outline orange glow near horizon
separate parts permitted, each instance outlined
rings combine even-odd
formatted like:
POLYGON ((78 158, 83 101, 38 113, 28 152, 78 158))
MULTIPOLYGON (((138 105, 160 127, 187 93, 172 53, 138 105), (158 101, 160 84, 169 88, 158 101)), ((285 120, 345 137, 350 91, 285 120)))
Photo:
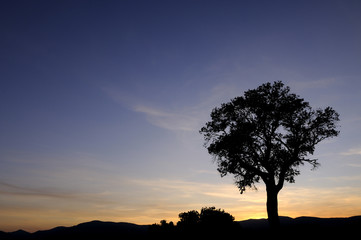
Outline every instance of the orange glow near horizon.
MULTIPOLYGON (((94 220, 120 222, 128 222, 143 225, 158 223, 163 219, 177 223, 179 213, 194 210, 200 211, 202 207, 214 206, 225 210, 234 216, 236 221, 251 219, 267 218, 265 190, 261 188, 257 191, 249 191, 240 196, 234 185, 222 184, 214 186, 206 184, 193 184, 181 181, 167 182, 157 179, 157 184, 166 198, 157 200, 162 204, 156 204, 144 202, 138 206, 120 207, 121 204, 97 205, 93 203, 84 203, 74 202, 57 210, 51 209, 50 202, 44 201, 44 197, 31 196, 29 203, 35 201, 43 201, 43 205, 34 206, 30 204, 26 207, 21 208, 2 208, 0 212, 0 230, 9 232, 21 229, 31 232, 49 229, 59 226, 71 226, 94 220), (189 196, 174 195, 171 191, 167 194, 168 188, 176 188, 178 193, 190 192, 189 196), (191 197, 197 193, 196 198, 191 197)), ((281 191, 279 197, 279 215, 293 218, 302 216, 325 217, 348 217, 361 214, 361 196, 356 189, 350 188, 336 189, 342 196, 334 196, 333 191, 322 189, 310 189, 292 186, 281 191)), ((20 201, 20 197, 13 197, 14 202, 20 201)), ((149 182, 137 181, 141 184, 152 184, 149 182)))
MULTIPOLYGON (((55 218, 50 218, 46 216, 42 216, 41 212, 35 215, 36 217, 27 216, 19 214, 7 215, 7 221, 0 222, 1 231, 10 232, 21 229, 30 232, 35 232, 39 230, 45 230, 60 226, 70 227, 81 223, 95 220, 117 222, 127 222, 142 225, 147 225, 159 222, 164 219, 168 222, 172 221, 175 225, 178 221, 178 214, 183 211, 175 212, 173 213, 169 212, 166 217, 160 217, 140 216, 136 217, 132 216, 116 217, 111 217, 101 216, 97 217, 93 216, 89 216, 69 218, 65 213, 63 217, 60 213, 55 218)), ((361 214, 361 208, 356 211, 352 211, 350 210, 345 212, 341 210, 333 212, 329 211, 324 211, 321 209, 314 209, 314 211, 310 210, 303 212, 302 210, 298 211, 281 212, 279 216, 287 216, 293 218, 304 216, 309 216, 325 218, 334 217, 349 217, 359 215, 361 214)), ((237 213, 237 209, 225 210, 234 216, 236 221, 240 221, 250 219, 266 219, 267 216, 266 212, 254 213, 250 212, 237 213)))

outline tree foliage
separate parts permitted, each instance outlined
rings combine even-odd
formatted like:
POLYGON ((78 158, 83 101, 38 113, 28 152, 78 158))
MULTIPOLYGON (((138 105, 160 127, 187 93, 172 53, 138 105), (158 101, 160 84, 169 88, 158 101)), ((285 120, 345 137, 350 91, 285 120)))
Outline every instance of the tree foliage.
POLYGON ((272 83, 266 83, 253 90, 246 91, 243 96, 237 97, 219 107, 214 108, 211 114, 211 120, 199 132, 205 136, 205 146, 218 164, 218 170, 222 176, 229 174, 234 174, 236 184, 242 194, 248 187, 253 188, 261 179, 269 186, 273 186, 277 192, 283 187, 284 181, 293 183, 296 176, 300 174, 299 167, 305 163, 309 163, 314 169, 319 165, 318 160, 310 157, 314 153, 316 144, 325 139, 337 136, 339 132, 336 124, 339 119, 339 114, 330 107, 323 109, 312 109, 309 104, 297 95, 290 92, 290 88, 280 81, 272 83))

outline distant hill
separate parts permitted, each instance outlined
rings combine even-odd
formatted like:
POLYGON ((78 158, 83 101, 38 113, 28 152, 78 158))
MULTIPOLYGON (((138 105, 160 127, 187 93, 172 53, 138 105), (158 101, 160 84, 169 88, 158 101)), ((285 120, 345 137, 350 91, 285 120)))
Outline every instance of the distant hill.
MULTIPOLYGON (((306 217, 299 217, 295 218, 285 217, 281 216, 280 218, 281 226, 284 228, 310 226, 324 228, 331 228, 352 227, 357 225, 361 226, 361 216, 357 216, 346 218, 328 218, 306 217)), ((248 229, 268 229, 268 223, 267 219, 250 219, 248 220, 240 221, 238 222, 243 228, 248 229)))
MULTIPOLYGON (((0 231, 0 240, 51 240, 75 240, 83 239, 89 240, 138 239, 144 239, 149 233, 150 225, 140 225, 122 222, 118 223, 112 222, 92 221, 69 227, 58 227, 48 230, 31 233, 21 230, 9 233, 0 231)), ((280 217, 281 225, 281 236, 294 237, 301 237, 316 238, 316 233, 325 236, 335 236, 339 235, 344 237, 347 234, 356 234, 361 227, 361 215, 348 218, 328 218, 306 217, 291 218, 289 217, 280 217)), ((240 233, 244 232, 244 236, 260 236, 268 234, 269 232, 267 219, 250 219, 237 222, 240 227, 240 233)), ((180 232, 174 231, 172 234, 178 235, 173 238, 179 237, 180 232)))
POLYGON ((90 222, 82 223, 78 225, 70 227, 57 227, 49 230, 39 231, 32 233, 28 233, 22 230, 14 232, 3 234, 0 233, 0 239, 9 240, 50 240, 72 240, 85 239, 89 240, 102 239, 106 240, 119 239, 130 239, 139 238, 146 235, 149 225, 136 225, 136 224, 120 222, 120 223, 109 222, 95 221, 90 222))

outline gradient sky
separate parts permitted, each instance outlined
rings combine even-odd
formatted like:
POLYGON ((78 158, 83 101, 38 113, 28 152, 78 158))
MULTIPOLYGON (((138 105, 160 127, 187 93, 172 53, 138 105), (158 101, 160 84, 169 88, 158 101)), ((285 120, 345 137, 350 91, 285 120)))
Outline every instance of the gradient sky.
POLYGON ((315 153, 321 165, 315 172, 305 165, 294 184, 286 184, 279 196, 279 215, 290 216, 346 217, 361 214, 361 2, 344 0, 276 1, 172 1, 32 1, 4 0, 0 5, 0 230, 13 231, 21 228, 30 231, 63 225, 68 226, 96 219, 107 221, 125 221, 140 224, 151 224, 164 219, 177 221, 178 213, 208 206, 215 206, 231 213, 237 220, 266 217, 265 187, 260 182, 258 191, 250 190, 241 196, 231 177, 220 177, 198 131, 209 118, 211 109, 264 83, 281 80, 315 108, 330 106, 340 113, 340 136, 319 144, 315 153))

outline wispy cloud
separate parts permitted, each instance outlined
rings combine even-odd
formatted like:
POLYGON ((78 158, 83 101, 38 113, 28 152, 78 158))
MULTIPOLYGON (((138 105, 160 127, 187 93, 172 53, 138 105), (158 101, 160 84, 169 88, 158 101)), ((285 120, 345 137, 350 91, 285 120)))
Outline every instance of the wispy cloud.
MULTIPOLYGON (((340 176, 328 177, 320 178, 326 180, 330 182, 338 182, 342 183, 351 182, 357 182, 361 181, 361 175, 349 175, 345 176, 340 176)), ((350 164, 346 164, 349 165, 350 167, 350 164)))
POLYGON ((188 181, 182 180, 154 179, 151 180, 147 179, 133 179, 132 182, 137 185, 145 186, 153 191, 163 192, 167 194, 164 195, 169 197, 172 192, 176 194, 177 197, 181 196, 186 197, 192 197, 196 195, 205 197, 222 198, 239 198, 240 196, 239 192, 236 187, 232 184, 214 184, 199 182, 188 181))
POLYGON ((19 186, 14 184, 12 184, 5 182, 0 182, 0 193, 3 194, 9 195, 26 196, 37 196, 41 197, 62 198, 73 198, 77 197, 76 193, 70 192, 66 192, 58 190, 43 189, 39 189, 28 187, 19 186))
POLYGON ((68 202, 70 201, 85 202, 97 204, 110 204, 115 203, 106 195, 110 195, 106 192, 97 192, 91 193, 87 192, 73 191, 68 189, 50 188, 35 188, 26 186, 22 186, 1 181, 0 184, 0 194, 4 196, 14 197, 19 198, 29 199, 33 198, 54 199, 64 200, 68 202))
POLYGON ((349 166, 354 167, 361 168, 361 163, 356 164, 358 163, 351 163, 346 165, 349 166))
POLYGON ((319 79, 311 81, 291 81, 290 84, 295 87, 295 89, 299 90, 310 89, 321 88, 325 88, 335 84, 337 82, 336 79, 337 78, 325 78, 323 79, 319 79))
POLYGON ((346 151, 341 153, 341 155, 347 156, 356 155, 361 155, 361 148, 352 148, 346 151))
POLYGON ((180 112, 174 111, 174 112, 162 110, 143 105, 138 105, 134 107, 134 111, 145 114, 148 121, 154 125, 168 130, 192 131, 196 131, 200 124, 200 120, 196 113, 186 112, 188 111, 180 112))
POLYGON ((239 95, 239 88, 231 84, 218 84, 203 91, 198 97, 198 101, 191 105, 185 105, 177 104, 182 107, 170 107, 170 104, 166 103, 159 105, 151 103, 142 97, 138 97, 125 92, 120 89, 107 87, 102 88, 102 91, 115 102, 126 107, 135 112, 144 114, 147 120, 154 125, 161 128, 173 131, 194 131, 196 133, 209 116, 211 109, 232 98, 239 95))
POLYGON ((212 170, 199 169, 192 169, 190 170, 197 174, 207 174, 216 175, 220 174, 215 170, 213 170, 211 171, 212 170))

